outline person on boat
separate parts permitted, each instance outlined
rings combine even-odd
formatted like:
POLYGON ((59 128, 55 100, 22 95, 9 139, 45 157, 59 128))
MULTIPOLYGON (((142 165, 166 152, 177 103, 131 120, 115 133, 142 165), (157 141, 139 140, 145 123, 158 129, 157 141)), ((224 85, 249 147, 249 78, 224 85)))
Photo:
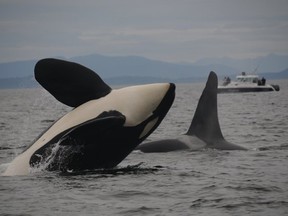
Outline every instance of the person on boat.
POLYGON ((224 86, 228 85, 231 81, 230 77, 224 77, 224 79, 223 86, 224 86))
POLYGON ((261 83, 263 86, 266 84, 266 79, 263 77, 262 76, 261 83))
POLYGON ((258 82, 258 86, 264 86, 266 84, 266 80, 263 76, 261 80, 259 78, 258 82))
POLYGON ((227 83, 228 85, 231 81, 230 77, 227 77, 227 83))

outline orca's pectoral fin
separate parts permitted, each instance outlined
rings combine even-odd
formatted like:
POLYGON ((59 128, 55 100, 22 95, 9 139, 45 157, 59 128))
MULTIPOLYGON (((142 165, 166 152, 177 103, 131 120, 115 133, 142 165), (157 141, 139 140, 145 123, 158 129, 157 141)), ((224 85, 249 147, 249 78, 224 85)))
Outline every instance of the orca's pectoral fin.
POLYGON ((93 71, 79 64, 62 60, 48 58, 50 59, 43 59, 37 62, 34 71, 35 79, 49 92, 59 101, 67 105, 72 107, 76 107, 90 100, 97 99, 106 95, 111 92, 111 88, 93 71))
POLYGON ((60 145, 87 145, 92 144, 93 141, 97 142, 97 137, 102 137, 103 135, 106 131, 119 128, 123 126, 125 122, 125 116, 124 116, 120 113, 116 111, 111 111, 107 112, 104 112, 101 114, 96 118, 86 122, 73 128, 66 133, 59 141, 60 145))

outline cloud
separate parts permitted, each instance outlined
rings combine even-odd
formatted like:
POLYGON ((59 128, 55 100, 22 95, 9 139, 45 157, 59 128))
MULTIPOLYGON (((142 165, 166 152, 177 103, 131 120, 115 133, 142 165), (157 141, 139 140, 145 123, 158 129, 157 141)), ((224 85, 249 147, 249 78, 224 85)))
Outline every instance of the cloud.
POLYGON ((44 1, 29 0, 23 1, 14 1, 2 0, 0 4, 0 61, 10 61, 22 59, 39 58, 50 56, 64 56, 68 57, 94 53, 113 55, 137 55, 169 61, 193 61, 205 57, 227 56, 236 58, 251 57, 268 54, 272 52, 282 54, 288 54, 288 14, 287 10, 288 4, 287 0, 277 0, 273 1, 265 0, 181 0, 177 1, 167 0, 148 0, 144 1, 126 0, 99 0, 95 1, 89 0, 78 1, 74 0, 44 1))

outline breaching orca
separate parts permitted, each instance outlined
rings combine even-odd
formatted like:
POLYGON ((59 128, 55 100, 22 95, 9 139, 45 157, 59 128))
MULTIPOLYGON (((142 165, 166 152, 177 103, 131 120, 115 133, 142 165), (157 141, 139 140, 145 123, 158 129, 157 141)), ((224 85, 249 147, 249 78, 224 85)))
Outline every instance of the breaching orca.
POLYGON ((13 160, 3 175, 24 175, 29 173, 32 168, 39 168, 39 165, 49 171, 59 170, 66 171, 72 170, 76 171, 89 169, 106 168, 110 168, 114 167, 122 161, 133 149, 153 132, 163 119, 172 105, 175 95, 175 85, 171 83, 153 84, 134 86, 113 90, 93 71, 79 64, 57 59, 43 59, 38 62, 35 67, 35 77, 38 82, 58 100, 63 103, 75 108, 59 119, 42 134, 22 153, 13 160))
POLYGON ((205 148, 210 148, 222 150, 246 150, 243 147, 227 142, 224 138, 221 131, 218 119, 217 102, 217 92, 218 80, 217 76, 214 72, 210 72, 206 85, 205 89, 203 91, 199 101, 191 124, 186 134, 180 136, 176 139, 167 139, 156 141, 144 143, 138 146, 137 149, 143 152, 166 152, 186 149, 195 150, 199 150, 205 148))

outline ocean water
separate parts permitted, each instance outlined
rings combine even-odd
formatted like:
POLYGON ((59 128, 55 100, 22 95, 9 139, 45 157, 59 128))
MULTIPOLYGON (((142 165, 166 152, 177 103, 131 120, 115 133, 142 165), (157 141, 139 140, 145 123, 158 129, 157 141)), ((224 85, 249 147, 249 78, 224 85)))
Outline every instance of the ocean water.
MULTIPOLYGON (((37 170, 32 175, 8 177, 0 175, 0 215, 152 215, 218 215, 288 215, 288 80, 279 80, 274 83, 280 85, 281 92, 233 94, 224 94, 218 95, 218 110, 220 123, 224 137, 231 142, 246 147, 249 151, 221 151, 217 150, 185 151, 146 154, 134 151, 114 169, 67 174, 37 170)), ((61 104, 46 92, 40 89, 18 89, 16 90, 0 90, 0 173, 2 173, 10 162, 46 128, 54 121, 70 109, 61 104)), ((185 133, 190 123, 205 83, 193 84, 177 84, 176 98, 173 106, 160 126, 148 139, 151 140, 176 136, 181 133, 185 133)))

